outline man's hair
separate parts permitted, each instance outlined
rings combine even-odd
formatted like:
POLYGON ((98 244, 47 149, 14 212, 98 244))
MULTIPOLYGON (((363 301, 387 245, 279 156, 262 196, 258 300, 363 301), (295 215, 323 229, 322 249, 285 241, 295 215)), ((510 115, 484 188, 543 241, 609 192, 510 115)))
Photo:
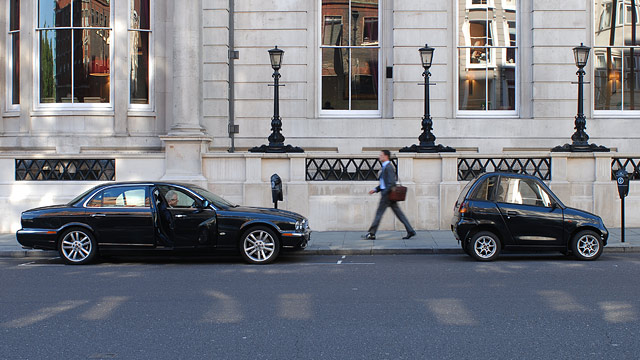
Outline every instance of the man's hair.
POLYGON ((380 151, 386 156, 389 157, 391 157, 391 152, 388 150, 384 149, 380 151))
POLYGON ((177 192, 173 190, 171 190, 166 193, 166 197, 167 201, 170 201, 172 197, 174 197, 175 196, 177 200, 177 192))

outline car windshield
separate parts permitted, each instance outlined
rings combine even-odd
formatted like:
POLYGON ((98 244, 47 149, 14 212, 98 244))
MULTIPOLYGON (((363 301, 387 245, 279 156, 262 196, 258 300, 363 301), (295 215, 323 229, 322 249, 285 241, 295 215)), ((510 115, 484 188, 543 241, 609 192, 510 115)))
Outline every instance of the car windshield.
POLYGON ((215 207, 222 208, 236 207, 239 206, 209 191, 200 187, 195 186, 191 186, 192 190, 194 190, 200 195, 212 203, 215 207))
POLYGON ((79 195, 69 202, 68 205, 72 206, 76 204, 90 193, 96 189, 98 187, 93 187, 79 195))

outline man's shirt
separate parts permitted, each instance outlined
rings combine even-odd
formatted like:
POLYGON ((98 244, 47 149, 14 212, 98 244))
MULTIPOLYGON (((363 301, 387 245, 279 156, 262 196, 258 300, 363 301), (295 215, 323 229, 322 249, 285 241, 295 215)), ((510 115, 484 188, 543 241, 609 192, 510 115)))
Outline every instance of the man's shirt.
POLYGON ((382 169, 381 169, 379 178, 380 184, 380 190, 384 190, 386 189, 386 185, 384 181, 384 177, 382 176, 385 168, 390 162, 389 160, 382 163, 382 169))

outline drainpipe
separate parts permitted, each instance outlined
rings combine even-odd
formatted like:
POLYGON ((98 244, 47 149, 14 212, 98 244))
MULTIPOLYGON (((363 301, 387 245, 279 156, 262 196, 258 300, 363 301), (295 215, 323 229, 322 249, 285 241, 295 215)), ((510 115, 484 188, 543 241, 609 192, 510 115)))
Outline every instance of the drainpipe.
POLYGON ((235 87, 234 72, 234 61, 239 58, 239 53, 235 50, 234 29, 234 0, 229 0, 229 8, 228 29, 229 39, 228 37, 229 47, 229 52, 228 56, 229 60, 228 79, 228 132, 231 145, 228 151, 231 153, 235 152, 235 134, 239 132, 239 126, 235 124, 235 95, 234 91, 235 87))

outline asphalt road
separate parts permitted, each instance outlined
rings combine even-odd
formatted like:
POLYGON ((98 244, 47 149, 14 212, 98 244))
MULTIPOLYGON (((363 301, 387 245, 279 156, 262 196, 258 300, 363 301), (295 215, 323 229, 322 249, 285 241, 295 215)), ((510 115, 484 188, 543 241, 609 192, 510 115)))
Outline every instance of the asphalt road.
POLYGON ((66 266, 55 260, 0 259, 0 359, 395 359, 637 359, 640 355, 640 254, 605 254, 599 261, 586 263, 559 256, 504 256, 496 263, 478 263, 463 255, 352 256, 290 256, 271 266, 249 266, 234 258, 128 258, 109 259, 92 266, 66 266))

